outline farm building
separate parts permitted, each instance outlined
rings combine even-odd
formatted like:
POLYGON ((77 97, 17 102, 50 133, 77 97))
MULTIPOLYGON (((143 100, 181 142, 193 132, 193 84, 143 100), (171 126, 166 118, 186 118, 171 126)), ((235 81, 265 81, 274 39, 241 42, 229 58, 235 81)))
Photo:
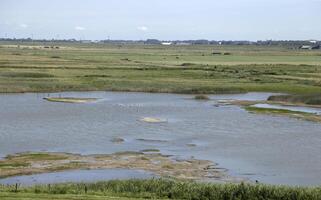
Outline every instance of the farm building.
POLYGON ((163 42, 160 44, 167 46, 172 45, 172 42, 163 42))
POLYGON ((309 45, 303 45, 299 48, 301 49, 310 50, 316 49, 320 49, 320 45, 313 45, 315 46, 309 45))

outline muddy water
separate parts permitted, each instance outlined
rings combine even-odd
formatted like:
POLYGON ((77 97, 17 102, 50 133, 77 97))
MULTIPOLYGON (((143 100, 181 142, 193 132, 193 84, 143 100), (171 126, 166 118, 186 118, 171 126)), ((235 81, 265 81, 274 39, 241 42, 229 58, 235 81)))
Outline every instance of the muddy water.
POLYGON ((211 95, 211 101, 196 101, 189 95, 103 92, 84 92, 78 93, 42 94, 0 94, 0 156, 25 151, 46 151, 79 153, 84 154, 111 153, 121 151, 139 151, 145 149, 159 149, 162 153, 176 156, 189 158, 193 156, 198 159, 208 159, 219 163, 220 167, 228 168, 230 174, 252 180, 258 180, 265 183, 299 185, 321 185, 321 124, 284 117, 251 114, 237 106, 213 106, 220 100, 232 99, 247 100, 264 100, 271 94, 263 93, 254 93, 235 95, 211 95), (49 96, 76 97, 86 97, 101 98, 96 103, 72 104, 48 102, 41 98, 49 96), (140 120, 145 117, 153 117, 166 120, 166 123, 147 123, 140 120), (114 143, 113 138, 124 138, 124 143, 114 143))

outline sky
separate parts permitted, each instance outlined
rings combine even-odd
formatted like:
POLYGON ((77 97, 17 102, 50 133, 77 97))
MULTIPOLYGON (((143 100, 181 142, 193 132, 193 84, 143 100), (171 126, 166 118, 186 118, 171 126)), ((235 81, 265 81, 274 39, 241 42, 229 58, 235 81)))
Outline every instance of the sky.
POLYGON ((277 40, 305 40, 312 39, 321 40, 321 0, 0 0, 0 37, 44 39, 74 39, 92 40, 113 39, 138 40, 152 38, 163 40, 180 40, 197 39, 220 40, 266 40, 270 39, 277 40))

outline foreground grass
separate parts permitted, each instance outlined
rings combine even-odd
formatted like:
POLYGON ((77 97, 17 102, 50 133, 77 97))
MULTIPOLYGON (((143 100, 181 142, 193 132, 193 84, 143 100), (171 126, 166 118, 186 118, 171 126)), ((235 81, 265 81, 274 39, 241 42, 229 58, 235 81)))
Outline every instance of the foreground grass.
POLYGON ((0 199, 3 200, 48 200, 46 199, 53 200, 99 200, 114 199, 121 200, 140 199, 138 198, 120 197, 116 196, 100 195, 101 196, 93 195, 72 195, 70 194, 64 195, 54 194, 56 195, 49 194, 45 194, 25 193, 16 193, 0 192, 0 199))
POLYGON ((103 198, 108 199, 112 197, 122 197, 119 199, 134 198, 172 199, 190 199, 235 200, 241 200, 258 199, 263 200, 268 199, 279 200, 317 200, 321 199, 321 187, 316 187, 312 188, 279 186, 274 186, 258 184, 212 184, 189 182, 180 182, 162 179, 152 179, 148 180, 126 180, 122 181, 116 180, 107 182, 70 184, 44 185, 15 189, 15 186, 0 186, 0 197, 9 199, 17 197, 17 199, 25 197, 31 197, 46 199, 74 199, 101 199, 103 198))
POLYGON ((72 91, 104 90, 119 91, 165 92, 205 94, 214 93, 235 93, 253 91, 284 92, 298 94, 312 94, 321 93, 321 51, 302 51, 271 47, 240 46, 174 46, 170 47, 156 46, 132 45, 123 46, 115 45, 95 45, 59 44, 60 49, 42 49, 43 44, 22 43, 19 47, 15 44, 0 45, 0 92, 39 92, 72 91), (213 55, 213 52, 223 52, 228 54, 213 55))

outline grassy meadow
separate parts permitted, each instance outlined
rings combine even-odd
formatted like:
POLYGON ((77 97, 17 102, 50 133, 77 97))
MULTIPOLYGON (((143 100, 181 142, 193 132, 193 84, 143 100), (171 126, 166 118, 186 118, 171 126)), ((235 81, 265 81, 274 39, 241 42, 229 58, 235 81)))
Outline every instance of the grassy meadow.
POLYGON ((186 93, 202 93, 207 94, 214 93, 235 93, 251 91, 285 92, 295 94, 321 94, 321 51, 294 50, 283 47, 265 46, 216 46, 204 45, 182 46, 140 45, 83 44, 62 43, 44 44, 27 42, 18 44, 1 42, 0 47, 0 92, 39 92, 99 90, 122 91, 161 92, 186 93), (43 48, 46 46, 54 46, 59 48, 43 48))

